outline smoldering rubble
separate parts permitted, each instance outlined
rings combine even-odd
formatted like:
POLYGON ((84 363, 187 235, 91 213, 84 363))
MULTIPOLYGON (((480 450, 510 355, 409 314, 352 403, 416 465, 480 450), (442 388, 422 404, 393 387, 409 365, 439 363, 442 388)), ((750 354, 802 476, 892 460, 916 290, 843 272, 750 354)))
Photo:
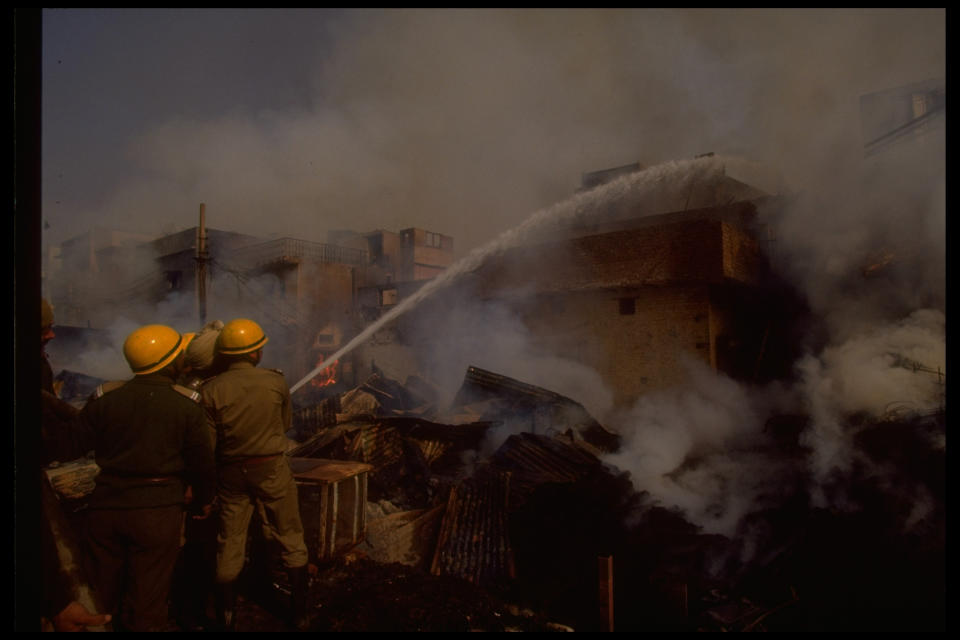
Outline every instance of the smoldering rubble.
MULTIPOLYGON (((813 482, 804 437, 812 418, 800 414, 770 416, 747 449, 730 448, 729 456, 749 456, 755 474, 781 474, 779 479, 754 479, 768 494, 741 509, 724 534, 695 523, 691 514, 639 488, 638 479, 610 462, 626 446, 619 435, 597 422, 579 403, 552 391, 471 366, 452 405, 441 407, 429 384, 413 375, 402 383, 376 372, 361 385, 297 409, 288 452, 297 473, 312 568, 311 599, 314 631, 525 631, 682 630, 721 631, 943 629, 945 617, 945 480, 944 413, 901 412, 878 418, 848 415, 857 461, 846 473, 813 482), (825 504, 814 499, 815 491, 831 497, 825 504)), ((283 629, 284 579, 247 581, 239 625, 250 630, 283 629)), ((712 474, 715 462, 702 452, 688 455, 672 479, 712 474)), ((253 548, 245 575, 255 576, 266 550, 253 548)), ((720 499, 706 511, 732 508, 720 499)))
MULTIPOLYGON (((354 389, 327 388, 327 396, 297 395, 288 452, 297 480, 311 568, 310 603, 314 631, 620 631, 940 630, 945 623, 945 413, 898 405, 878 418, 864 411, 844 413, 849 463, 826 474, 814 464, 817 416, 795 412, 764 413, 721 384, 712 390, 700 379, 701 396, 686 405, 720 403, 709 411, 717 447, 710 449, 709 438, 689 436, 698 446, 675 448, 656 483, 637 474, 655 467, 629 458, 638 451, 663 456, 636 432, 630 438, 601 424, 578 402, 550 390, 471 365, 453 400, 415 374, 400 382, 377 370, 354 389)), ((241 579, 240 630, 283 631, 289 584, 271 569, 272 549, 255 534, 241 579)), ((91 480, 92 460, 79 460, 47 470, 69 510, 80 511, 91 480)), ((78 403, 100 379, 66 370, 58 375, 61 395, 78 403)), ((653 397, 631 414, 657 433, 655 404, 670 399, 653 397)), ((173 609, 184 595, 174 588, 173 609)), ((688 429, 699 420, 687 414, 688 429)))

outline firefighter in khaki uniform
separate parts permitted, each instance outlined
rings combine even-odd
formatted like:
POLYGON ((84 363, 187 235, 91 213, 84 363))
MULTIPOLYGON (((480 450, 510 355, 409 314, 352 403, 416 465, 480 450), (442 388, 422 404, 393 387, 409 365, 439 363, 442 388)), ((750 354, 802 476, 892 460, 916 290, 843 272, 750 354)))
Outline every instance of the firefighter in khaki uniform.
POLYGON ((87 571, 109 612, 120 611, 114 618, 123 630, 140 631, 165 630, 168 626, 167 599, 179 547, 186 488, 192 486, 194 517, 205 517, 210 511, 215 485, 214 454, 197 393, 175 384, 185 344, 180 333, 165 325, 147 325, 131 333, 124 343, 123 352, 135 376, 130 381, 106 383, 99 386, 81 412, 76 441, 82 451, 95 449, 96 461, 101 470, 88 503, 89 510, 85 530, 89 550, 87 571))
MULTIPOLYGON (((215 629, 209 623, 206 613, 209 597, 214 594, 217 526, 217 517, 202 519, 185 519, 183 543, 173 581, 171 606, 181 629, 185 631, 205 631, 215 629)), ((216 339, 224 325, 222 321, 216 320, 207 324, 194 335, 184 350, 184 364, 179 382, 183 386, 198 392, 202 384, 216 375, 215 348, 216 339)))
POLYGON ((308 554, 299 510, 297 490, 289 462, 284 453, 286 445, 285 432, 290 429, 292 419, 290 393, 283 375, 278 371, 257 367, 262 357, 262 347, 268 340, 259 324, 247 319, 235 319, 225 325, 217 339, 217 353, 227 363, 224 371, 201 386, 202 401, 207 414, 207 424, 215 432, 220 513, 217 550, 218 618, 229 629, 235 626, 236 593, 233 586, 244 565, 248 528, 255 508, 263 515, 263 526, 270 540, 281 546, 281 558, 288 571, 292 587, 291 624, 304 631, 308 624, 306 604, 308 554))

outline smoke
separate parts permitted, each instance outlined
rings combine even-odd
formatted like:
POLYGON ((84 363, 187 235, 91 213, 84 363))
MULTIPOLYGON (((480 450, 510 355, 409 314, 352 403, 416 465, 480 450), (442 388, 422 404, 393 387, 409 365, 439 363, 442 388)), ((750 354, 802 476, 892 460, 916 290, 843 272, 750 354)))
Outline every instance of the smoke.
MULTIPOLYGON (((627 410, 615 412, 595 373, 560 354, 542 352, 519 318, 504 308, 461 301, 421 327, 422 367, 450 394, 470 363, 568 395, 623 435, 626 445, 613 461, 663 505, 675 506, 707 531, 733 535, 747 515, 788 492, 800 475, 814 487, 844 480, 858 457, 848 418, 855 411, 881 417, 895 401, 923 410, 938 405, 936 376, 909 368, 911 363, 945 371, 945 140, 941 134, 864 159, 859 96, 945 74, 945 12, 941 9, 805 10, 395 10, 199 12, 49 11, 44 14, 44 92, 43 206, 53 242, 97 223, 156 233, 158 225, 193 226, 197 202, 207 202, 210 225, 255 234, 320 239, 326 230, 420 227, 453 235, 467 271, 489 253, 550 232, 599 200, 608 203, 645 189, 643 198, 668 200, 673 188, 721 166, 736 176, 731 156, 749 158, 781 175, 756 186, 790 196, 786 207, 767 214, 775 266, 801 291, 821 325, 785 387, 752 389, 690 365, 689 385, 646 395, 627 410), (811 453, 802 471, 763 454, 765 419, 780 411, 801 411, 812 418, 801 440, 811 453), (571 199, 581 173, 636 161, 653 168, 571 199), (725 159, 668 162, 715 150, 725 159), (240 76, 246 90, 209 81, 240 76)), ((220 273, 211 286, 250 290, 241 302, 212 299, 208 318, 262 317, 270 335, 282 336, 283 318, 261 304, 275 285, 220 273)), ((152 320, 196 331, 187 302, 173 297, 146 312, 152 320)))
MULTIPOLYGON (((170 326, 182 333, 199 331, 205 323, 199 318, 197 295, 191 290, 172 286, 167 273, 158 263, 156 253, 141 245, 128 250, 108 252, 109 260, 100 259, 93 279, 87 269, 65 265, 46 295, 65 304, 55 307, 55 323, 72 327, 71 331, 62 333, 48 344, 47 349, 53 370, 65 369, 104 379, 117 380, 128 379, 132 375, 122 353, 122 344, 132 331, 146 324, 161 324, 170 326), (85 336, 77 327, 95 327, 94 334, 85 336), (83 309, 72 309, 68 305, 73 299, 83 304, 83 309)), ((264 351, 263 366, 291 370, 296 366, 297 348, 295 333, 288 328, 298 320, 296 305, 284 300, 282 280, 272 274, 252 275, 219 258, 212 261, 208 270, 206 305, 206 321, 217 319, 225 322, 240 317, 253 319, 263 327, 270 340, 264 351)), ((180 277, 193 278, 193 272, 185 272, 180 277)))
POLYGON ((689 521, 701 527, 704 532, 734 537, 744 517, 783 498, 797 484, 796 462, 784 460, 769 453, 769 437, 764 430, 766 421, 774 410, 786 410, 794 399, 791 393, 776 386, 761 389, 749 388, 713 371, 702 362, 687 357, 682 360, 690 381, 686 385, 649 393, 640 398, 632 408, 607 415, 604 423, 622 433, 624 441, 620 451, 605 457, 605 461, 622 470, 628 470, 636 488, 649 494, 654 504, 681 511, 689 521))
POLYGON ((818 357, 807 355, 797 365, 806 408, 812 418, 811 428, 804 433, 802 442, 811 450, 811 467, 814 478, 821 482, 831 479, 836 472, 848 472, 857 453, 852 443, 856 430, 850 426, 849 416, 859 412, 878 418, 905 407, 913 412, 928 413, 942 407, 945 400, 943 379, 936 372, 945 372, 945 319, 942 312, 935 310, 918 310, 902 321, 889 325, 882 325, 840 344, 827 347, 818 357))
POLYGON ((375 340, 361 349, 364 359, 371 359, 389 375, 400 378, 413 373, 428 380, 439 393, 438 406, 447 407, 452 403, 463 381, 464 374, 471 365, 557 392, 579 402, 594 415, 603 415, 612 405, 612 396, 595 369, 542 347, 516 307, 506 302, 480 299, 470 280, 459 280, 435 299, 428 298, 397 322, 404 343, 409 344, 415 360, 396 365, 392 370, 380 356, 389 354, 389 346, 385 349, 375 340))
MULTIPOLYGON (((901 530, 914 533, 939 506, 929 489, 896 461, 880 462, 859 445, 857 437, 872 421, 928 413, 944 407, 944 352, 944 315, 939 311, 919 310, 900 322, 881 326, 841 344, 828 347, 818 355, 808 354, 797 363, 797 381, 757 387, 743 385, 715 372, 699 361, 686 360, 687 384, 643 395, 629 410, 609 412, 601 421, 625 437, 621 451, 604 457, 605 462, 629 473, 636 489, 649 495, 651 503, 677 511, 706 533, 719 534, 741 542, 741 562, 747 562, 768 542, 767 535, 749 516, 780 505, 799 494, 808 494, 811 505, 840 511, 861 510, 865 506, 850 494, 852 484, 868 480, 894 504, 912 505, 902 513, 901 530), (799 448, 787 457, 769 430, 770 420, 778 415, 807 415, 807 426, 799 435, 799 448)), ((911 434, 912 457, 945 450, 942 434, 932 433, 928 442, 922 442, 923 433, 911 434)))
POLYGON ((211 10, 51 10, 44 12, 44 215, 56 240, 96 223, 155 232, 160 225, 192 226, 198 201, 207 203, 210 225, 264 236, 275 234, 319 240, 327 229, 422 227, 455 236, 459 252, 483 244, 527 214, 571 193, 581 172, 637 161, 648 165, 709 151, 743 155, 780 168, 796 184, 814 184, 837 173, 823 158, 848 157, 857 136, 857 95, 944 73, 943 10, 580 10, 211 10))

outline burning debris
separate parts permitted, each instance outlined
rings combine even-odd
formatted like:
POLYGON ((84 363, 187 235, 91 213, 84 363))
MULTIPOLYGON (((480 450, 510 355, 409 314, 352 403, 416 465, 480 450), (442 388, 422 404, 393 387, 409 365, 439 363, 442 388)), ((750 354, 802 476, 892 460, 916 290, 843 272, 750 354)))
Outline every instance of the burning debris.
MULTIPOLYGON (((339 360, 335 360, 332 364, 322 369, 318 375, 310 381, 311 386, 320 389, 337 383, 337 372, 339 360)), ((316 364, 319 365, 324 361, 325 357, 321 354, 316 364)))
MULTIPOLYGON (((469 366, 454 402, 442 411, 428 383, 411 376, 404 385, 377 371, 359 386, 296 409, 294 433, 298 440, 288 453, 297 482, 312 571, 310 599, 314 631, 557 631, 626 630, 750 631, 844 629, 942 629, 944 612, 945 486, 945 416, 894 407, 876 420, 863 413, 849 418, 858 457, 850 475, 823 487, 834 505, 846 501, 848 510, 816 505, 805 485, 795 483, 790 494, 745 517, 734 537, 707 533, 635 486, 630 475, 604 462, 607 452, 617 452, 621 440, 570 398, 487 370, 469 366), (612 582, 598 571, 598 558, 614 569, 612 582), (606 584, 608 608, 601 612, 597 594, 606 584)), ((239 628, 264 631, 284 630, 283 603, 289 588, 283 578, 257 580, 270 553, 259 543, 251 547, 240 606, 239 628)), ((810 417, 784 414, 768 419, 764 432, 770 455, 803 457, 810 417)), ((85 467, 68 464, 47 472, 63 494, 82 498, 85 467)), ((59 378, 80 396, 95 379, 65 371, 59 378)), ((902 357, 893 364, 921 371, 902 357)))
POLYGON ((869 257, 866 265, 862 267, 862 274, 866 279, 876 275, 888 266, 896 258, 896 254, 887 250, 883 250, 869 257))
MULTIPOLYGON (((929 445, 944 428, 943 414, 925 417, 893 416, 859 425, 857 441, 866 458, 859 474, 844 485, 851 501, 872 507, 845 513, 814 506, 804 487, 795 485, 793 495, 745 519, 740 531, 754 541, 706 533, 634 488, 629 475, 601 462, 604 451, 615 450, 617 439, 570 398, 471 366, 452 406, 442 413, 422 395, 378 373, 359 387, 299 411, 311 434, 291 452, 300 461, 337 459, 363 465, 369 484, 362 540, 331 553, 311 547, 311 560, 320 568, 313 581, 314 630, 604 630, 597 607, 598 559, 609 558, 615 569, 611 599, 617 630, 765 631, 840 628, 942 628, 943 490, 943 450, 929 445), (867 472, 876 465, 899 469, 898 485, 907 488, 901 501, 875 503, 887 490, 886 481, 867 472), (523 425, 500 441, 490 437, 509 423, 523 425), (875 605, 890 613, 882 622, 870 608, 875 605), (913 522, 906 538, 896 523, 913 522), (907 496, 926 496, 923 505, 907 496), (900 585, 913 584, 908 595, 900 585)), ((770 419, 768 444, 788 457, 804 450, 799 438, 810 423, 804 415, 770 419)))

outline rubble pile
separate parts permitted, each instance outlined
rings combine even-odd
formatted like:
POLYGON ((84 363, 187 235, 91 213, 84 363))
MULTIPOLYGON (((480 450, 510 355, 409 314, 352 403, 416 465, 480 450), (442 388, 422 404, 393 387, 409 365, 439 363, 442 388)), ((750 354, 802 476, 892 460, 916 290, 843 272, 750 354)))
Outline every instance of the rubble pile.
MULTIPOLYGON (((482 587, 452 576, 436 576, 405 564, 374 561, 359 554, 350 553, 339 557, 314 577, 311 586, 311 631, 380 632, 504 632, 572 631, 569 627, 549 619, 542 614, 513 600, 510 592, 489 587, 482 587)), ((270 632, 291 630, 283 623, 283 599, 255 593, 252 586, 245 592, 253 597, 242 597, 239 606, 238 628, 248 631, 270 632)))
MULTIPOLYGON (((944 415, 860 424, 856 442, 865 454, 853 479, 835 487, 859 506, 846 512, 815 506, 802 481, 777 506, 749 515, 744 530, 765 532, 757 548, 746 554, 747 540, 705 534, 678 513, 655 504, 648 495, 636 491, 628 475, 601 462, 603 452, 615 450, 620 442, 575 402, 537 387, 471 367, 452 407, 441 413, 431 401, 380 374, 313 411, 315 429, 291 452, 298 456, 359 461, 371 465, 365 540, 319 567, 313 585, 316 630, 604 630, 598 608, 598 558, 612 557, 616 630, 668 630, 737 631, 853 629, 940 629, 944 622, 944 447, 944 415), (891 482, 914 488, 931 497, 926 512, 908 499, 918 491, 904 491, 902 500, 890 499, 891 482), (494 431, 509 423, 512 432, 485 458, 478 453, 494 431), (510 616, 521 608, 531 615, 510 616), (875 468, 891 471, 881 478, 875 468)), ((795 457, 801 449, 797 438, 807 421, 803 416, 782 416, 768 424, 772 454, 795 457)))
MULTIPOLYGON (((819 487, 827 502, 813 500, 806 478, 801 435, 810 423, 805 415, 783 415, 770 420, 765 431, 771 459, 797 461, 780 486, 784 492, 776 504, 747 515, 733 538, 708 533, 636 489, 629 475, 603 462, 604 453, 617 451, 620 437, 601 426, 577 403, 553 392, 471 366, 453 405, 441 410, 428 383, 412 377, 403 385, 377 372, 361 385, 296 408, 289 454, 296 477, 316 476, 314 485, 301 484, 301 509, 310 550, 312 631, 604 631, 598 560, 611 564, 614 631, 943 630, 945 625, 945 413, 923 416, 901 412, 878 418, 849 417, 857 457, 849 475, 819 487)), ((285 576, 271 572, 272 554, 252 521, 248 564, 241 578, 238 628, 254 631, 284 631, 289 591, 285 576)), ((95 468, 71 463, 46 471, 60 491, 80 495, 91 483, 95 468)), ((64 372, 61 393, 75 397, 90 393, 96 380, 64 372)))

